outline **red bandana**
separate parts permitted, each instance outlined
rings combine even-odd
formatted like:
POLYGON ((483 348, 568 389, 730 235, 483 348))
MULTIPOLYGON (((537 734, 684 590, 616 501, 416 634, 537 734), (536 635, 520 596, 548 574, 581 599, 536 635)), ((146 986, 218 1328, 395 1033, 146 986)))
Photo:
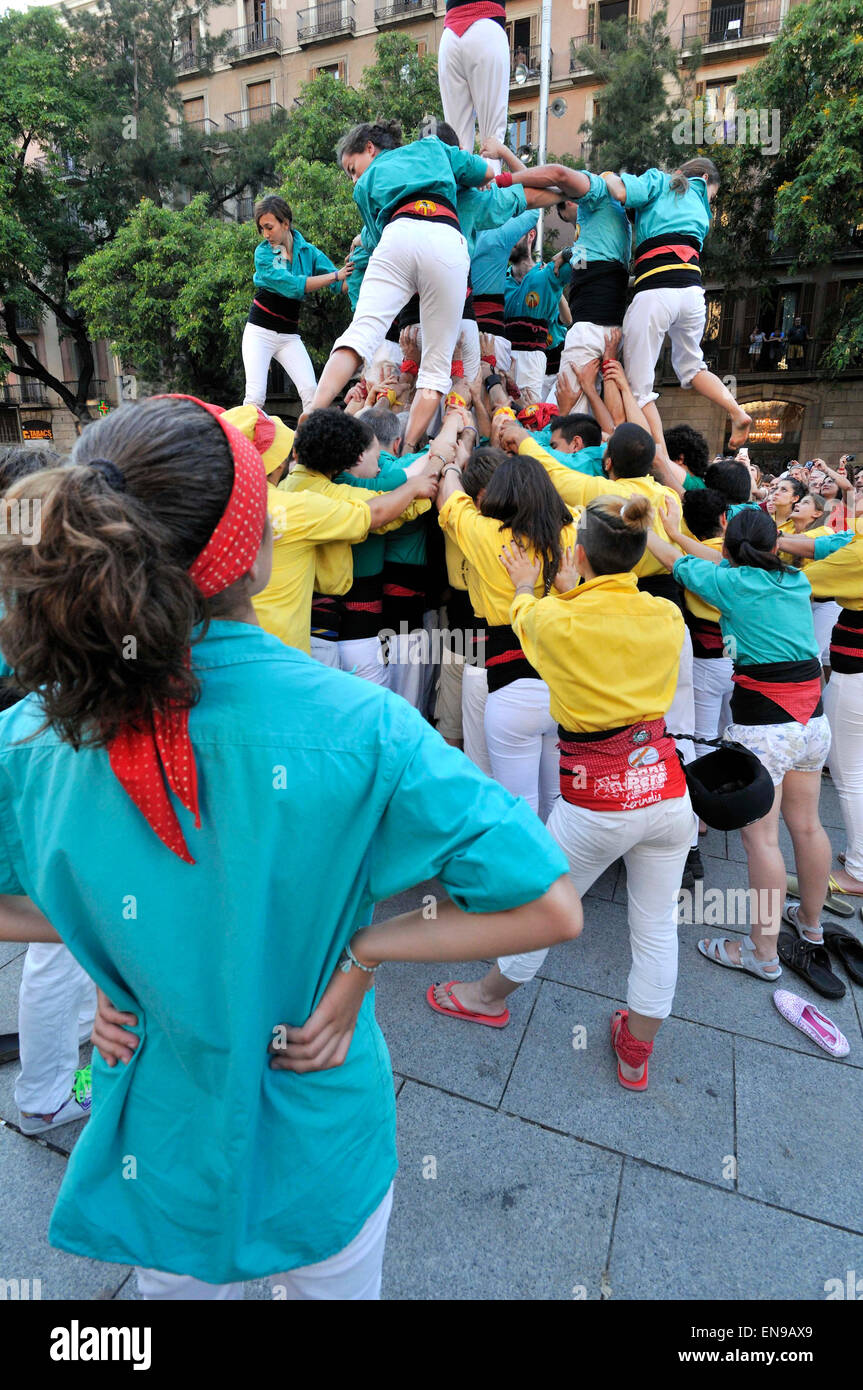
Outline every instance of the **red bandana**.
POLYGON ((517 417, 527 428, 539 431, 543 430, 552 419, 558 416, 559 412, 557 405, 546 402, 542 402, 521 410, 517 417))
MULTIPOLYGON (((116 735, 108 747, 111 769, 160 839, 185 862, 194 864, 168 793, 169 788, 195 817, 196 829, 201 826, 195 758, 188 731, 189 709, 154 712, 150 728, 127 726, 116 735)), ((180 393, 169 393, 167 398, 194 401, 216 418, 227 438, 234 462, 234 483, 225 511, 209 541, 188 570, 200 593, 207 598, 220 593, 250 570, 260 546, 267 510, 266 475, 259 451, 237 428, 222 418, 221 408, 180 393)))

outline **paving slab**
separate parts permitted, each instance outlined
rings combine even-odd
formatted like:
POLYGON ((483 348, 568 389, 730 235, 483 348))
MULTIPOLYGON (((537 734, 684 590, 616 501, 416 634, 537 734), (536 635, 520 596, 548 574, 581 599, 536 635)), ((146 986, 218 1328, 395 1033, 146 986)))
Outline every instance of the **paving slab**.
POLYGON ((863 1146, 861 1142, 861 1116, 863 1112, 863 1075, 856 1069, 839 1067, 829 1057, 809 1058, 746 1039, 736 1041, 736 1102, 740 1191, 790 1210, 863 1233, 863 1146))
POLYGON ((576 1287, 589 1299, 600 1298, 600 1277, 607 1259, 622 1160, 566 1138, 408 1081, 398 1101, 398 1141, 400 1162, 384 1266, 383 1298, 436 1300, 572 1299, 576 1287))
POLYGON ((24 1280, 41 1280, 41 1299, 110 1299, 129 1273, 128 1266, 93 1261, 50 1247, 47 1237, 49 1219, 66 1166, 66 1159, 34 1140, 23 1137, 6 1126, 0 1126, 0 1210, 2 1214, 2 1278, 24 1280))
POLYGON ((455 979, 477 980, 487 970, 487 963, 474 961, 465 963, 391 964, 382 972, 376 986, 376 1014, 388 1045, 394 1070, 401 1075, 433 1085, 487 1105, 496 1106, 500 1102, 539 987, 536 980, 518 990, 510 999, 511 1020, 505 1028, 494 1029, 438 1015, 428 1006, 425 996, 430 983, 455 979))
POLYGON ((25 951, 10 957, 8 962, 0 967, 0 1033, 15 1032, 18 1026, 18 998, 25 951))
POLYGON ((635 1095, 618 1085, 609 1032, 611 1012, 623 1003, 544 981, 500 1108, 606 1148, 722 1185, 725 1158, 735 1153, 732 1039, 727 1033, 671 1018, 662 1025, 650 1063, 649 1090, 635 1095), (585 1039, 585 1047, 572 1045, 585 1039))
POLYGON ((863 1270, 863 1238, 687 1179, 626 1159, 608 1277, 613 1299, 712 1300, 719 1298, 760 1302, 779 1299, 822 1301, 826 1296, 825 1284, 833 1277, 845 1281, 847 1270, 863 1270))
MULTIPOLYGON (((16 942, 0 942, 0 968, 4 967, 7 963, 19 956, 24 954, 27 948, 26 945, 16 942)), ((0 1024, 5 1021, 0 1017, 0 1024)), ((9 1031, 5 1029, 1 1031, 9 1031)))

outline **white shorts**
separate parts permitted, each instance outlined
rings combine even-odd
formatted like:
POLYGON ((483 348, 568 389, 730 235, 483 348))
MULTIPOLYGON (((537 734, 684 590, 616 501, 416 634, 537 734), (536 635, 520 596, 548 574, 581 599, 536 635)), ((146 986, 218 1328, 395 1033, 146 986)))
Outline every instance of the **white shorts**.
POLYGON ((789 771, 819 772, 824 765, 830 750, 831 736, 830 727, 826 714, 812 719, 805 725, 793 721, 784 723, 749 726, 731 723, 725 731, 724 740, 740 743, 756 755, 766 767, 775 786, 780 785, 789 771))

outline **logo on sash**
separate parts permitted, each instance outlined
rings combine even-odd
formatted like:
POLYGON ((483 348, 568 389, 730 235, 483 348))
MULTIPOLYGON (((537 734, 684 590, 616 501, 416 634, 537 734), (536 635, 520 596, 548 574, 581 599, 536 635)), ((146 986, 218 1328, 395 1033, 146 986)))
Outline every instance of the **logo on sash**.
POLYGON ((435 202, 424 200, 418 200, 413 206, 415 212, 423 216, 429 216, 434 215, 437 211, 437 206, 435 202))

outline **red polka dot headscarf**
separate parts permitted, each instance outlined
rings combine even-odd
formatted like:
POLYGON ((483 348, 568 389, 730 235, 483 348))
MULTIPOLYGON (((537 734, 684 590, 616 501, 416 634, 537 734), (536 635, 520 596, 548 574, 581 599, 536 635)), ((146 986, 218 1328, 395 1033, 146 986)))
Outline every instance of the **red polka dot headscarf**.
MULTIPOLYGON (((170 709, 154 712, 151 727, 126 727, 113 738, 108 749, 112 770, 160 839, 185 862, 194 864, 169 795, 168 788, 194 816, 197 829, 201 825, 195 757, 188 730, 189 709, 170 709)), ((166 398, 193 401, 215 417, 228 440, 234 464, 234 481, 226 508, 209 541, 188 570, 202 596, 209 598, 223 591, 250 570, 260 547, 267 511, 266 475, 259 450, 223 415, 221 408, 189 395, 170 393, 166 398)))

